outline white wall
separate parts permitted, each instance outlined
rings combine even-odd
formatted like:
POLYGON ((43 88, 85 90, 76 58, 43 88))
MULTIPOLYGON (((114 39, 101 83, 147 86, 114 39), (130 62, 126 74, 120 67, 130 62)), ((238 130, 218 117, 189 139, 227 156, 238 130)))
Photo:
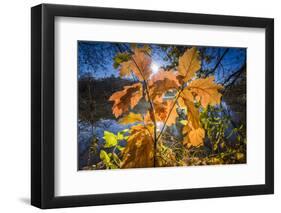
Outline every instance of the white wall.
MULTIPOLYGON (((38 212, 39 210, 29 205, 30 187, 30 7, 42 2, 36 0, 22 1, 1 1, 0 18, 1 25, 0 40, 0 92, 1 96, 0 115, 0 161, 1 165, 0 186, 0 212, 38 212)), ((281 87, 279 83, 281 79, 281 75, 278 71, 281 67, 279 59, 281 52, 280 40, 281 34, 281 18, 280 7, 277 0, 258 1, 232 0, 233 1, 205 0, 198 0, 194 1, 182 0, 143 0, 139 1, 125 0, 121 1, 113 0, 82 0, 78 1, 70 0, 56 0, 51 1, 45 0, 44 3, 75 4, 98 6, 178 11, 187 12, 251 16, 271 17, 275 18, 275 83, 275 132, 276 130, 275 141, 275 165, 276 178, 275 185, 275 195, 228 198, 197 200, 140 204, 120 205, 97 207, 91 207, 51 210, 53 212, 91 212, 95 211, 110 212, 114 211, 119 212, 169 212, 173 211, 182 212, 244 212, 251 211, 269 212, 280 208, 281 196, 281 170, 280 166, 281 158, 280 143, 281 137, 279 134, 281 126, 280 119, 280 110, 281 104, 280 93, 281 87)))

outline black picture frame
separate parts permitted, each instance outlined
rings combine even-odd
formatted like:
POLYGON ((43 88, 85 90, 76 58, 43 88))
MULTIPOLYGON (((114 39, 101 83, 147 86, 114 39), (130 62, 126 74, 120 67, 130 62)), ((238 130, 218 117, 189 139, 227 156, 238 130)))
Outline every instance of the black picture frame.
POLYGON ((274 20, 269 18, 262 18, 230 16, 154 11, 119 9, 105 8, 97 7, 73 6, 46 4, 42 4, 31 8, 31 102, 31 193, 31 204, 43 209, 50 208, 70 207, 113 204, 147 202, 176 200, 206 198, 215 198, 219 197, 270 194, 274 193, 274 20), (54 158, 55 108, 54 61, 55 57, 54 36, 54 21, 57 16, 69 17, 92 18, 154 22, 191 24, 261 28, 265 29, 266 35, 265 61, 266 109, 265 166, 265 184, 258 185, 232 186, 209 188, 187 189, 122 193, 63 196, 57 197, 54 195, 55 183, 54 158))

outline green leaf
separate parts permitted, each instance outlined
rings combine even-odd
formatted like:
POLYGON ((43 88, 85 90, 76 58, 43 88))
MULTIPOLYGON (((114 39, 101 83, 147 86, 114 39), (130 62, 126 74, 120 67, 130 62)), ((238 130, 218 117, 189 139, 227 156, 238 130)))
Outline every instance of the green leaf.
POLYGON ((129 60, 130 58, 130 54, 126 52, 124 53, 118 53, 114 58, 114 63, 113 65, 116 70, 120 65, 121 63, 129 60))
POLYGON ((124 147, 117 145, 117 147, 121 152, 124 148, 124 147))
POLYGON ((117 145, 117 136, 114 134, 108 131, 104 131, 104 136, 103 138, 105 141, 106 142, 104 147, 107 148, 109 148, 117 145))
POLYGON ((117 136, 117 140, 124 140, 124 135, 120 132, 118 132, 117 136))
POLYGON ((179 121, 182 125, 187 125, 188 121, 186 120, 183 120, 179 121))
POLYGON ((100 158, 105 164, 109 164, 110 162, 110 158, 107 153, 103 150, 101 150, 100 153, 100 158))
POLYGON ((130 129, 125 129, 119 132, 123 134, 130 131, 128 130, 130 129))
POLYGON ((109 165, 110 169, 117 169, 119 168, 115 165, 113 164, 111 164, 109 165))

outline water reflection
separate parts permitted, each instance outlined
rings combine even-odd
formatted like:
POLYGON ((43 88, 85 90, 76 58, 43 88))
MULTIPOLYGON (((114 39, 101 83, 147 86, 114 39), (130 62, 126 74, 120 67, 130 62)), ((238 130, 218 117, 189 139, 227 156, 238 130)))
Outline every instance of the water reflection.
MULTIPOLYGON (((97 154, 100 150, 105 141, 103 140, 104 131, 109 131, 115 134, 125 129, 130 128, 133 124, 126 125, 118 123, 115 119, 100 119, 100 120, 92 124, 86 122, 80 121, 78 127, 78 133, 79 137, 78 139, 79 165, 79 169, 81 169, 89 164, 94 164, 100 161, 99 156, 97 155, 89 155, 89 149, 94 139, 97 144, 97 154)), ((226 136, 231 135, 228 138, 228 143, 235 143, 237 139, 237 133, 233 133, 233 128, 239 128, 242 124, 246 136, 246 124, 245 119, 246 111, 245 113, 246 107, 238 106, 240 107, 234 106, 234 107, 227 104, 226 101, 221 101, 221 110, 217 112, 217 116, 221 118, 226 117, 229 119, 229 125, 227 129, 226 127, 225 134, 226 136), (232 108, 237 109, 243 109, 239 111, 232 110, 232 108)), ((173 125, 173 126, 169 128, 169 133, 176 137, 181 137, 181 131, 177 125, 173 125)), ((158 131, 163 127, 163 123, 158 123, 157 127, 158 131)))

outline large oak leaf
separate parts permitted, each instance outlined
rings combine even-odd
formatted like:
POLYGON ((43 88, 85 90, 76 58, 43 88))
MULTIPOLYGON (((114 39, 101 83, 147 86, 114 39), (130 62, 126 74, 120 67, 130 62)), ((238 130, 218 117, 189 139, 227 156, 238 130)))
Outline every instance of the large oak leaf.
POLYGON ((184 54, 179 58, 179 63, 178 67, 179 77, 185 82, 189 81, 201 67, 201 62, 199 56, 199 51, 194 47, 191 48, 186 50, 184 54))
POLYGON ((154 143, 151 135, 153 134, 153 127, 152 125, 146 126, 141 125, 137 125, 132 127, 131 128, 131 132, 129 138, 128 136, 127 144, 125 148, 122 153, 123 159, 122 157, 121 168, 138 168, 153 167, 154 150, 154 143))
POLYGON ((173 89, 177 89, 180 85, 177 78, 177 73, 171 70, 169 71, 165 71, 161 69, 154 75, 151 78, 148 82, 150 91, 151 98, 153 99, 157 98, 158 100, 159 98, 161 99, 163 95, 164 94, 168 91, 173 89))
POLYGON ((221 85, 215 83, 214 80, 214 76, 210 76, 212 77, 204 78, 200 78, 192 81, 185 89, 194 94, 197 101, 200 101, 201 105, 205 108, 209 105, 213 105, 212 106, 219 104, 221 100, 221 96, 222 96, 219 90, 223 88, 221 85))
POLYGON ((133 72, 134 74, 140 81, 147 80, 150 76, 152 72, 151 69, 151 59, 149 55, 141 48, 135 48, 134 51, 133 56, 132 54, 131 59, 125 62, 121 63, 119 73, 120 71, 120 76, 128 76, 133 72))
POLYGON ((183 142, 188 141, 188 143, 190 143, 186 145, 190 145, 195 146, 202 146, 203 144, 203 140, 205 136, 205 130, 202 128, 198 128, 196 129, 192 129, 188 134, 188 135, 184 136, 189 138, 188 139, 187 141, 186 137, 183 142))
POLYGON ((134 84, 129 86, 125 86, 123 90, 115 92, 110 96, 109 101, 114 101, 113 107, 112 108, 113 114, 114 114, 116 118, 123 114, 123 113, 128 112, 130 108, 133 109, 137 104, 142 97, 142 84, 140 83, 136 83, 134 84))

